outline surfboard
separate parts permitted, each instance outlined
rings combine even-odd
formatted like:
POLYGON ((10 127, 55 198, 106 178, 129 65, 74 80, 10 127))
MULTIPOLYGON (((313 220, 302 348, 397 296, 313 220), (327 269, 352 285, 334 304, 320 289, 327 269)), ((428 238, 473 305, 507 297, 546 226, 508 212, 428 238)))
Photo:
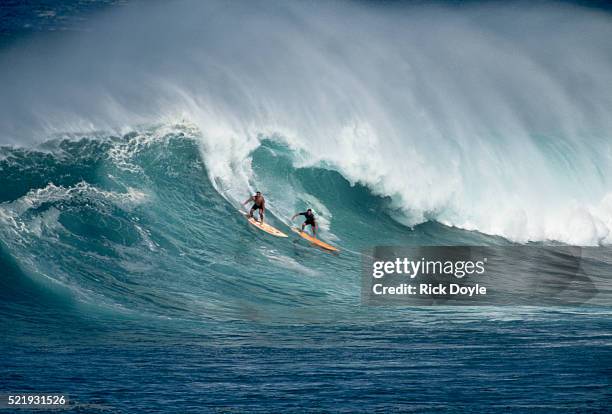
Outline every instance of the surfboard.
POLYGON ((305 239, 317 246, 330 251, 338 252, 340 250, 335 247, 320 240, 313 237, 307 233, 297 228, 292 228, 292 231, 296 233, 305 239))
POLYGON ((252 217, 248 217, 248 215, 244 214, 250 224, 267 233, 277 237, 283 237, 285 238, 289 236, 285 234, 279 230, 272 226, 264 222, 263 224, 254 218, 252 217))

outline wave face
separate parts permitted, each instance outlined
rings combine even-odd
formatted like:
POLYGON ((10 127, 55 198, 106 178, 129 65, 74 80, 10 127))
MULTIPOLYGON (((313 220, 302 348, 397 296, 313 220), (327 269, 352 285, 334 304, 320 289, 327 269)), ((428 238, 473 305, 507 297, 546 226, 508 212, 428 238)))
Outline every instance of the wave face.
MULTIPOLYGON (((134 5, 110 12, 93 22, 90 33, 24 42, 0 55, 0 74, 5 81, 0 102, 0 139, 7 143, 26 145, 57 133, 109 130, 128 131, 136 125, 167 124, 186 119, 202 131, 197 142, 213 189, 233 203, 253 187, 251 153, 266 139, 282 143, 300 155, 297 167, 321 167, 338 172, 351 183, 364 185, 375 195, 390 198, 395 220, 410 226, 432 220, 521 242, 551 240, 580 244, 609 244, 612 240, 612 147, 609 132, 612 128, 612 26, 609 14, 575 6, 544 3, 511 8, 499 4, 453 7, 428 5, 371 7, 366 3, 305 4, 301 3, 250 2, 235 4, 190 1, 165 4, 134 5), (161 30, 167 18, 182 24, 161 30)), ((62 197, 66 191, 89 194, 92 190, 85 181, 79 188, 51 187, 39 182, 46 197, 62 197)), ((276 187, 277 176, 258 184, 276 187)), ((138 193, 116 202, 135 203, 138 193)))
POLYGON ((176 2, 169 5, 134 5, 99 16, 88 33, 24 41, 0 52, 0 76, 5 80, 0 98, 0 141, 6 143, 0 154, 0 265, 9 272, 2 284, 7 306, 31 303, 29 296, 76 306, 96 304, 128 313, 220 319, 274 319, 295 302, 302 306, 294 319, 355 318, 353 306, 359 304, 346 279, 358 283, 360 250, 379 244, 485 244, 551 240, 581 244, 610 244, 612 223, 610 119, 612 82, 609 15, 576 7, 543 4, 515 9, 497 5, 460 7, 424 6, 389 6, 373 8, 363 4, 223 3, 176 2), (246 225, 237 212, 240 202, 256 188, 266 193, 274 223, 288 232, 288 217, 310 205, 319 215, 323 238, 341 246, 344 254, 334 259, 295 243, 266 238, 246 225), (169 31, 158 29, 168 16, 183 23, 169 31))
POLYGON ((231 200, 219 193, 207 178, 207 168, 200 151, 201 132, 188 125, 152 126, 120 136, 105 135, 61 137, 33 149, 4 148, 1 155, 0 238, 5 243, 2 252, 3 268, 14 270, 4 280, 7 303, 20 303, 18 296, 25 296, 25 303, 51 301, 96 306, 98 311, 84 310, 78 313, 122 312, 128 315, 157 315, 165 318, 228 319, 326 319, 326 314, 354 319, 359 299, 353 292, 359 276, 359 251, 375 243, 414 244, 457 243, 487 244, 503 242, 480 235, 428 224, 411 231, 391 218, 394 211, 392 200, 373 195, 365 186, 353 186, 336 171, 315 167, 296 168, 293 164, 301 156, 286 146, 267 139, 251 155, 252 184, 268 194, 269 220, 288 233, 288 216, 310 204, 319 214, 323 237, 343 247, 342 256, 327 255, 300 242, 268 236, 248 225, 231 200), (298 306, 305 310, 289 316, 277 309, 298 306))

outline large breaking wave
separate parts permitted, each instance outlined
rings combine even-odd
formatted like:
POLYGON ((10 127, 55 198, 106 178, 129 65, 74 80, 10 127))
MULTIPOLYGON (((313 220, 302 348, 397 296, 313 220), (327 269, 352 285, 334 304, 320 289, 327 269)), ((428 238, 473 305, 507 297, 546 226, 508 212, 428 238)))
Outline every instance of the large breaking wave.
MULTIPOLYGON (((89 33, 25 41, 0 53, 3 92, 0 98, 0 138, 3 142, 29 146, 57 133, 116 130, 121 135, 137 126, 188 121, 199 131, 196 140, 211 186, 233 205, 256 185, 268 191, 282 216, 295 206, 290 201, 302 197, 304 203, 318 203, 307 191, 296 191, 278 175, 270 174, 257 181, 251 154, 265 142, 274 142, 292 153, 292 165, 335 171, 351 183, 359 183, 388 202, 387 211, 396 221, 411 226, 430 221, 501 236, 518 242, 552 240, 581 244, 609 244, 612 240, 612 151, 610 135, 612 128, 612 20, 607 13, 552 2, 511 7, 498 4, 447 7, 431 5, 369 7, 368 3, 184 2, 136 5, 100 16, 89 33)), ((102 198, 86 179, 67 188, 42 173, 22 201, 11 201, 15 210, 40 198, 88 196, 102 198)), ((124 187, 125 194, 111 202, 127 205, 147 197, 124 187)), ((120 166, 123 147, 111 149, 120 166)), ((347 214, 320 207, 326 216, 347 214)), ((327 176, 318 177, 314 186, 326 186, 327 176)))
POLYGON ((303 310, 290 317, 311 319, 319 314, 337 316, 342 312, 329 312, 329 306, 348 312, 359 303, 352 287, 359 274, 359 260, 356 252, 375 243, 420 244, 455 238, 455 242, 492 243, 478 234, 462 233, 434 225, 410 231, 390 218, 390 201, 373 195, 363 186, 352 187, 339 173, 321 168, 294 168, 294 151, 269 139, 250 155, 251 181, 269 195, 269 220, 290 234, 288 216, 306 205, 314 206, 320 216, 323 237, 342 246, 342 256, 329 255, 293 240, 270 237, 249 226, 237 211, 232 200, 222 196, 207 177, 207 171, 198 143, 202 140, 197 129, 185 124, 149 127, 120 136, 107 135, 59 137, 33 149, 2 147, 0 165, 0 265, 3 269, 2 288, 5 306, 57 301, 57 296, 77 306, 93 306, 133 314, 153 314, 165 317, 264 319, 287 315, 276 308, 298 305, 303 310))

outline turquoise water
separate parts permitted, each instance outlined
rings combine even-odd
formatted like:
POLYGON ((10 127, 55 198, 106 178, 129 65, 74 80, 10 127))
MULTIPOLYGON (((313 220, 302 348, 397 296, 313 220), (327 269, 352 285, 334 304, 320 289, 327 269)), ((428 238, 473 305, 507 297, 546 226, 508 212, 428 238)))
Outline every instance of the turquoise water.
MULTIPOLYGON (((1 322, 3 327, 1 389, 18 392, 36 391, 68 393, 77 412, 129 412, 135 410, 167 412, 237 410, 370 412, 374 410, 500 410, 516 412, 544 412, 607 411, 610 373, 610 313, 609 309, 481 308, 371 308, 360 304, 360 250, 378 243, 410 245, 435 244, 509 244, 502 239, 428 223, 409 229, 389 217, 390 200, 372 195, 365 187, 350 184, 337 172, 315 167, 294 168, 291 149, 267 140, 252 153, 253 179, 268 183, 267 174, 281 177, 274 185, 307 194, 330 214, 324 234, 343 250, 336 256, 310 247, 297 237, 274 238, 249 226, 231 203, 209 182, 195 131, 183 125, 149 127, 120 136, 56 138, 37 149, 2 149, 2 202, 0 210, 2 238, 1 322)), ((286 216, 269 217, 281 230, 288 231, 286 216)), ((275 196, 269 196, 270 209, 273 213, 275 196)))

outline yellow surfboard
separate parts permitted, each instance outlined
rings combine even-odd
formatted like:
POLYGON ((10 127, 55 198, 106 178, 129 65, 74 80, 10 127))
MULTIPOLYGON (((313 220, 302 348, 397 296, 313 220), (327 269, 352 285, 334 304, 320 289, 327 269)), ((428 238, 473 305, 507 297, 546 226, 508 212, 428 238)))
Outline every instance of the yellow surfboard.
POLYGON ((254 218, 253 217, 249 217, 246 213, 244 217, 247 217, 248 222, 254 226, 267 233, 273 235, 277 237, 283 237, 285 238, 289 236, 285 234, 279 230, 272 226, 266 223, 262 223, 254 218))
POLYGON ((330 245, 313 237, 307 233, 297 228, 292 228, 292 232, 293 231, 298 234, 303 238, 307 240, 317 246, 330 251, 336 252, 340 251, 335 247, 330 245))

